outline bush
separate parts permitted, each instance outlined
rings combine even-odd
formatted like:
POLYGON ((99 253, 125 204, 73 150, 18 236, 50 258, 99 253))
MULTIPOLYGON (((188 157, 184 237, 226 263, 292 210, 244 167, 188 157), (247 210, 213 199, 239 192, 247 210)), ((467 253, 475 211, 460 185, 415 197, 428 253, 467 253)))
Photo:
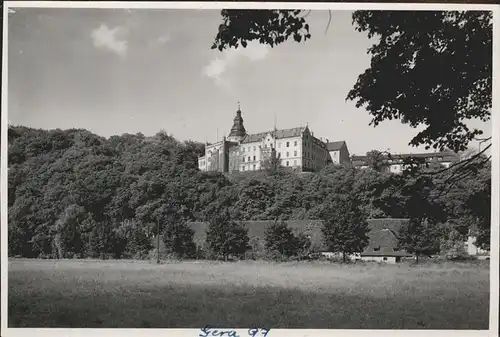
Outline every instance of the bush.
POLYGON ((193 258, 196 254, 196 246, 193 240, 194 232, 191 228, 189 228, 185 222, 180 222, 175 224, 169 224, 165 229, 163 236, 163 241, 165 245, 166 253, 174 258, 180 258, 178 259, 189 258, 193 258))
POLYGON ((276 222, 267 228, 265 234, 265 248, 267 257, 274 260, 287 260, 293 257, 297 257, 299 258, 307 255, 311 244, 309 237, 303 234, 295 235, 291 229, 287 225, 283 220, 279 222, 276 222))
POLYGON ((133 258, 148 259, 149 253, 154 247, 148 235, 146 227, 142 224, 134 219, 126 219, 113 231, 113 237, 114 241, 113 248, 113 258, 133 258))
POLYGON ((247 259, 258 260, 264 259, 266 258, 266 254, 265 243, 261 238, 257 237, 252 237, 249 241, 250 250, 247 252, 246 257, 247 259))
POLYGON ((222 212, 222 214, 216 215, 209 220, 209 224, 207 232, 206 241, 209 251, 208 256, 212 259, 221 259, 228 260, 231 256, 240 259, 244 258, 246 251, 250 248, 249 245, 248 230, 231 219, 228 212, 222 212))
POLYGON ((468 260, 469 256, 466 251, 464 245, 465 238, 459 233, 455 230, 451 229, 447 234, 446 240, 442 241, 440 246, 442 253, 446 260, 455 261, 461 261, 468 260))

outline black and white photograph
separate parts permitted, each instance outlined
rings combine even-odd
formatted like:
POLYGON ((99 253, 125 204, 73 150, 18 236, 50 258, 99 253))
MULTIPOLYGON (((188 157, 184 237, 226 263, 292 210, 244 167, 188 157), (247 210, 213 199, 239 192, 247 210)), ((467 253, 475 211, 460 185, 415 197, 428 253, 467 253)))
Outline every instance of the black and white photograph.
POLYGON ((493 72, 499 73, 497 5, 459 5, 333 4, 194 3, 4 2, 2 117, 2 336, 18 335, 26 328, 77 329, 187 329, 189 336, 278 337, 281 329, 380 330, 420 330, 423 336, 433 330, 475 330, 485 336, 498 333, 499 121, 498 89, 493 72))

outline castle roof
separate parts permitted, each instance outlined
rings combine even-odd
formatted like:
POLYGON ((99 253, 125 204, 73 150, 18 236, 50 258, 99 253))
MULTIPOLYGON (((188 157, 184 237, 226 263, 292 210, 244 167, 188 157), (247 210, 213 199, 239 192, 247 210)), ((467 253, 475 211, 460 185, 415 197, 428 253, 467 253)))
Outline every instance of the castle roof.
POLYGON ((345 145, 345 141, 336 141, 334 142, 330 142, 326 144, 327 146, 328 151, 337 151, 339 150, 345 145))
POLYGON ((258 133, 254 134, 249 134, 243 139, 242 143, 249 143, 258 142, 262 140, 266 135, 270 133, 273 134, 276 139, 282 139, 287 138, 298 137, 302 135, 302 132, 308 127, 295 127, 297 128, 284 129, 265 132, 258 133))
POLYGON ((246 135, 246 131, 243 124, 243 119, 241 115, 241 110, 238 108, 236 115, 233 121, 233 125, 230 132, 229 137, 243 137, 246 135))

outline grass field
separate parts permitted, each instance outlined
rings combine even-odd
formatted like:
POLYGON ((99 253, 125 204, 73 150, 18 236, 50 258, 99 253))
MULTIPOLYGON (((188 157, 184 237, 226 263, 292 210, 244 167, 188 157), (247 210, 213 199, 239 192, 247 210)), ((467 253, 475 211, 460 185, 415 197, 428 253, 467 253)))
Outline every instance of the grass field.
POLYGON ((241 262, 227 263, 205 262, 175 262, 158 265, 149 262, 105 261, 85 261, 9 260, 9 327, 118 328, 200 328, 204 326, 287 328, 374 329, 488 329, 489 293, 489 264, 464 264, 415 266, 401 265, 340 265, 321 263, 301 263, 275 264, 264 262, 241 262))

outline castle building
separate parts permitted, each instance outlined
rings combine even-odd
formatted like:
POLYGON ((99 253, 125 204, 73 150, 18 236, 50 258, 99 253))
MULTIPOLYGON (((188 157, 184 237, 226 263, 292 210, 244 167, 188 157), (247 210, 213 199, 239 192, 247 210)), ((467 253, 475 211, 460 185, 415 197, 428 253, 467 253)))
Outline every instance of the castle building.
POLYGON ((253 134, 248 134, 243 124, 243 120, 240 109, 238 108, 230 133, 220 141, 205 146, 205 155, 199 158, 199 169, 203 171, 233 172, 238 171, 256 171, 262 169, 263 163, 271 158, 271 154, 274 150, 281 166, 303 172, 310 172, 319 171, 329 163, 346 164, 350 163, 349 153, 345 141, 329 143, 315 137, 308 126, 279 130, 275 128, 269 131, 253 134), (330 156, 335 153, 335 162, 330 156))

